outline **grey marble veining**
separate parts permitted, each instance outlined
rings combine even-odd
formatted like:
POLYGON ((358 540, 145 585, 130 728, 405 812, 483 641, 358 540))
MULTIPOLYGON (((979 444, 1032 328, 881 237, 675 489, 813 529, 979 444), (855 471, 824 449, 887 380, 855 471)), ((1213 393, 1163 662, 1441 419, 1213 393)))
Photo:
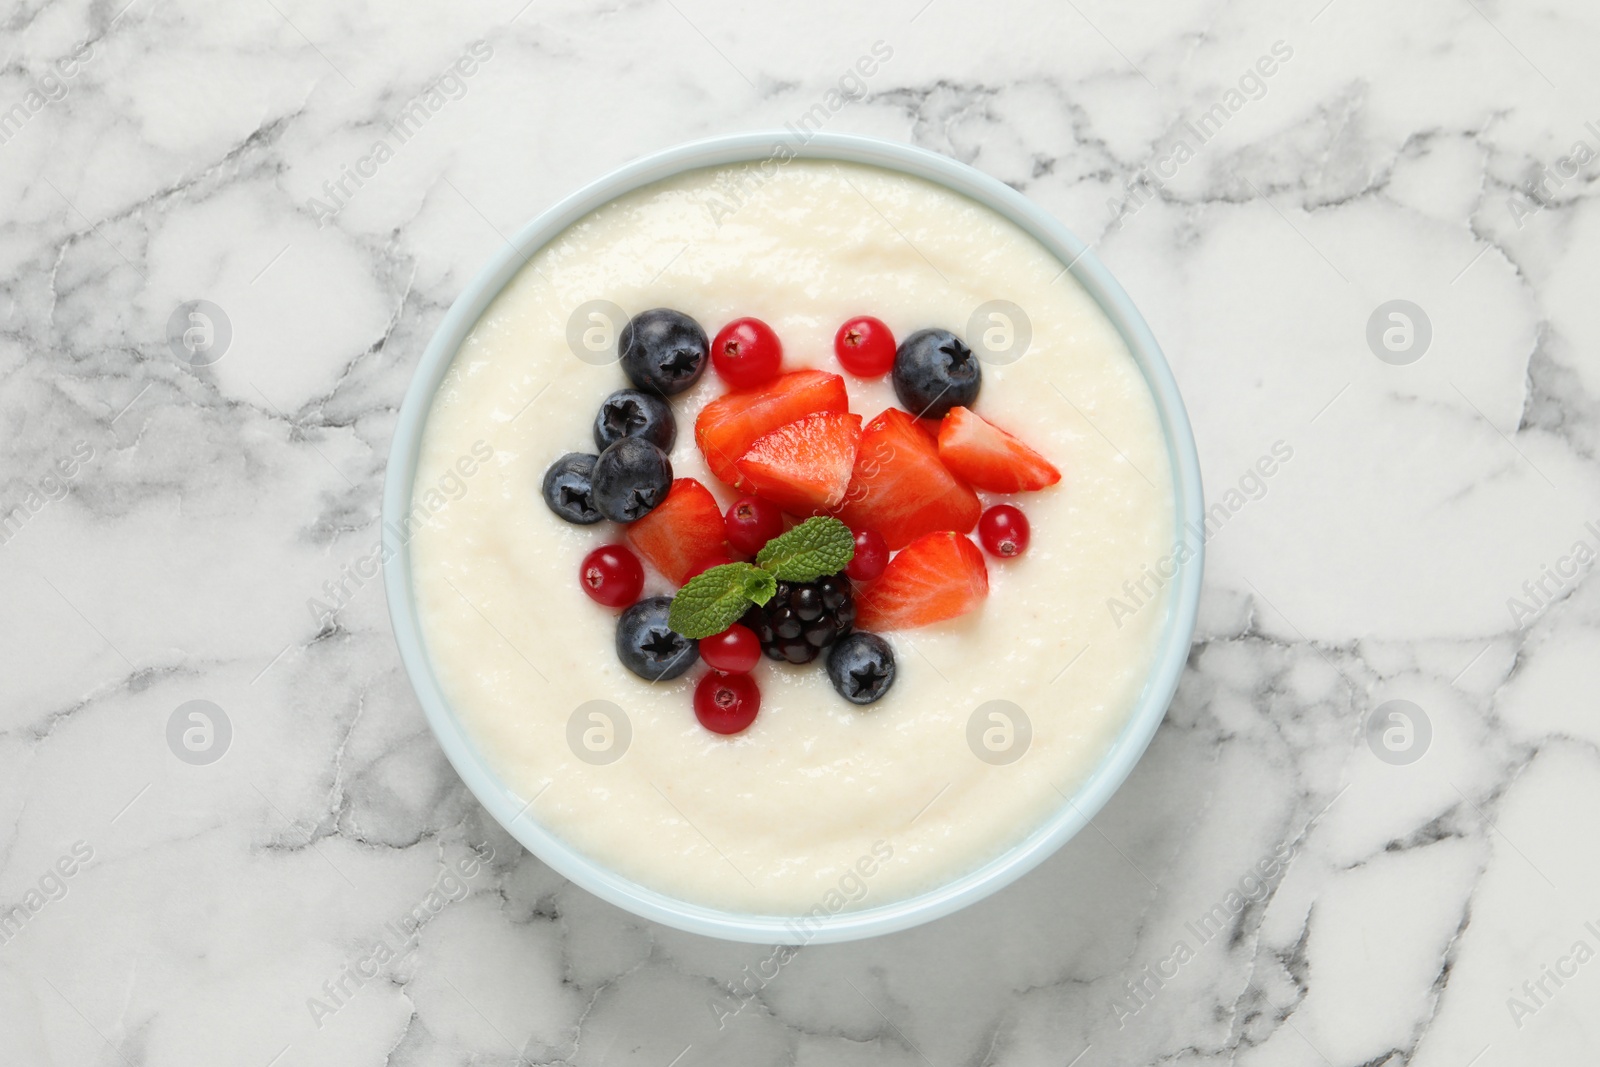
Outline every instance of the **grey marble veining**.
POLYGON ((1600 593, 1591 577, 1600 528, 1599 79, 1600 12, 1570 0, 1167 4, 898 2, 728 9, 704 0, 496 1, 398 13, 276 0, 233 4, 15 3, 0 16, 0 594, 0 924, 0 1048, 5 1064, 930 1064, 1478 1065, 1587 1063, 1600 1036, 1600 593), (1023 191, 1089 240, 1141 305, 1174 365, 1195 422, 1210 500, 1229 503, 1211 538, 1200 632, 1169 718, 1131 779, 1088 830, 1027 878, 959 915, 889 938, 795 953, 704 940, 637 920, 564 883, 492 825, 448 768, 399 669, 377 580, 348 583, 349 565, 372 550, 392 419, 424 343, 463 284, 510 232, 576 186, 644 152, 705 135, 795 123, 821 106, 827 128, 903 139, 959 158, 1023 191), (199 699, 222 709, 232 730, 223 760, 178 759, 167 735, 176 708, 199 699), (216 362, 184 358, 182 303, 200 298, 224 310, 232 340, 216 362), (1381 345, 1390 300, 1418 307, 1431 335, 1425 351, 1381 345), (860 87, 843 79, 877 41, 893 53, 860 87), (1429 736, 1412 719, 1371 722, 1394 699, 1421 710, 1429 736), (1293 453, 1268 479, 1250 473, 1279 442, 1293 453), (346 580, 331 623, 306 608, 346 580))

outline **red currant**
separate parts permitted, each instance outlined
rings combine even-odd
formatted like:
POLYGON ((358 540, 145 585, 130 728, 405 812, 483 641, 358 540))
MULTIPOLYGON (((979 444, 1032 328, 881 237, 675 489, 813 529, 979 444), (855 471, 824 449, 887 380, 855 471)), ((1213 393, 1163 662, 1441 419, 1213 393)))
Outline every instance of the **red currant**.
POLYGON ((600 604, 613 608, 631 605, 638 599, 644 580, 644 571, 638 558, 625 546, 618 544, 607 544, 596 548, 585 556, 580 567, 580 583, 589 597, 600 604))
POLYGON ((749 727, 756 717, 760 706, 760 690, 749 674, 726 674, 712 670, 706 674, 695 687, 694 707, 697 718, 705 728, 719 734, 735 734, 749 727))
POLYGON ((687 584, 690 580, 712 567, 731 563, 733 561, 725 555, 718 554, 708 558, 693 567, 684 575, 683 583, 687 584))
POLYGON ((770 540, 783 532, 784 524, 782 512, 776 505, 758 497, 748 496, 735 501, 725 513, 726 540, 736 551, 753 556, 770 540))
POLYGON ((987 551, 996 557, 1009 558, 1018 556, 1026 552, 1030 537, 1030 525, 1024 513, 1018 508, 1009 504, 998 504, 983 512, 978 525, 980 540, 987 551))
POLYGON ((890 553, 885 539, 874 530, 864 529, 854 533, 854 554, 846 569, 846 575, 851 579, 857 581, 869 581, 881 575, 888 564, 890 553))
POLYGON ((776 334, 766 323, 754 318, 740 318, 726 325, 717 334, 711 347, 712 362, 719 375, 734 389, 750 388, 766 382, 778 373, 782 356, 782 345, 776 334))
POLYGON ((699 641, 698 646, 700 655, 711 668, 730 674, 745 674, 751 671, 761 659, 762 652, 759 639, 753 631, 736 622, 723 632, 699 641))
POLYGON ((878 377, 892 369, 897 347, 891 331, 881 320, 868 316, 861 316, 845 322, 836 334, 834 347, 837 358, 846 371, 860 377, 878 377))

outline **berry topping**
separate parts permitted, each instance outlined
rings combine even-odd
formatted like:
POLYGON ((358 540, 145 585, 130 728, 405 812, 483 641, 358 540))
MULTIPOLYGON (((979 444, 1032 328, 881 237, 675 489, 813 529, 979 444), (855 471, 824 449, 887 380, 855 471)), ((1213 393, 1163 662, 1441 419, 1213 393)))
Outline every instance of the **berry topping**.
POLYGON ((639 601, 620 615, 616 635, 616 649, 619 660, 632 672, 648 681, 670 680, 684 674, 698 659, 697 642, 673 631, 667 623, 671 600, 664 596, 656 596, 639 601))
POLYGON ((672 466, 666 454, 655 445, 640 437, 624 437, 606 448, 594 462, 592 477, 592 503, 602 516, 617 522, 633 522, 645 516, 665 499, 672 484, 672 466))
POLYGON ((635 388, 664 396, 674 395, 694 385, 704 371, 709 347, 705 332, 696 321, 679 311, 659 307, 640 313, 628 322, 619 335, 618 344, 622 369, 635 388))
POLYGON ((857 582, 869 581, 879 576, 885 568, 890 558, 890 551, 883 537, 873 530, 863 529, 854 534, 854 555, 845 570, 847 576, 857 582))
POLYGON ((834 343, 836 357, 847 372, 860 377, 878 377, 889 371, 894 364, 896 352, 895 341, 889 328, 879 319, 869 316, 861 316, 845 322, 837 332, 834 343))
POLYGON ((832 509, 843 501, 856 461, 861 432, 861 416, 848 413, 821 413, 809 415, 776 429, 756 440, 736 463, 742 485, 793 514, 804 515, 832 509))
POLYGON ((711 349, 712 363, 719 375, 734 389, 747 389, 763 384, 777 375, 781 363, 782 345, 775 332, 763 321, 753 318, 742 318, 729 323, 717 334, 711 349))
POLYGON ((626 536, 635 549, 674 585, 682 585, 694 573, 716 563, 727 562, 724 541, 724 524, 716 501, 704 485, 691 477, 674 480, 665 500, 648 515, 628 527, 626 536))
POLYGON ((580 567, 580 581, 585 593, 594 601, 608 607, 626 607, 637 599, 642 589, 644 578, 643 568, 637 557, 623 545, 607 544, 594 549, 583 560, 580 567))
POLYGON ((741 620, 742 625, 754 631, 760 640, 762 649, 769 658, 797 664, 807 663, 849 631, 855 620, 855 606, 848 580, 840 573, 805 583, 779 581, 774 595, 763 605, 750 607, 741 620))
POLYGON ((623 437, 638 437, 649 441, 665 452, 670 453, 675 443, 677 434, 676 423, 669 405, 660 397, 637 390, 625 389, 612 393, 601 405, 594 424, 594 437, 597 448, 602 451, 623 437))
POLYGON ((989 508, 983 513, 978 526, 979 536, 983 545, 992 555, 1003 558, 1015 557, 1024 553, 1028 546, 1030 535, 1030 526, 1025 514, 1018 508, 1009 504, 1000 504, 989 508))
POLYGON ((737 674, 749 673, 761 659, 761 646, 758 638, 752 630, 740 624, 735 623, 720 633, 699 642, 699 650, 702 657, 709 666, 719 671, 737 674))
POLYGON ((719 734, 729 735, 738 733, 749 727, 758 714, 760 706, 760 691, 754 680, 747 674, 728 674, 712 671, 703 677, 697 685, 694 694, 694 707, 697 718, 706 729, 719 734))
POLYGON ((770 540, 783 532, 784 523, 781 511, 776 505, 754 496, 746 496, 736 501, 726 512, 725 521, 728 542, 735 551, 754 556, 770 540))
POLYGON ((902 341, 895 356, 892 379, 896 393, 902 405, 920 418, 940 418, 957 405, 970 406, 976 399, 981 383, 981 369, 977 356, 954 334, 944 329, 925 329, 913 333, 902 341))
POLYGON ((730 393, 708 403, 696 419, 695 440, 713 474, 723 481, 736 486, 740 484, 736 463, 757 439, 783 425, 817 412, 848 412, 848 400, 842 376, 820 371, 808 370, 784 374, 755 390, 730 393))
POLYGON ((873 630, 898 630, 924 626, 960 616, 980 606, 988 592, 987 568, 981 551, 967 537, 951 532, 928 533, 910 544, 891 559, 881 576, 858 591, 860 625, 873 630))
POLYGON ((884 695, 894 682, 896 669, 893 651, 884 639, 872 633, 856 632, 844 637, 830 650, 826 664, 829 677, 836 691, 849 702, 859 705, 871 704, 884 695))
POLYGON ((979 489, 1000 493, 1011 493, 1043 489, 1060 481, 1060 472, 1042 456, 1020 440, 964 407, 958 406, 951 409, 940 424, 938 431, 938 452, 947 467, 979 489))
POLYGON ((592 478, 597 456, 590 454, 570 453, 562 457, 546 471, 542 485, 543 498, 552 512, 569 523, 587 525, 599 522, 603 516, 593 502, 592 478))
POLYGON ((971 531, 983 509, 973 490, 950 472, 940 460, 934 440, 907 413, 891 407, 867 424, 863 431, 853 476, 838 514, 852 529, 876 529, 891 549, 899 549, 925 533, 938 530, 971 531))

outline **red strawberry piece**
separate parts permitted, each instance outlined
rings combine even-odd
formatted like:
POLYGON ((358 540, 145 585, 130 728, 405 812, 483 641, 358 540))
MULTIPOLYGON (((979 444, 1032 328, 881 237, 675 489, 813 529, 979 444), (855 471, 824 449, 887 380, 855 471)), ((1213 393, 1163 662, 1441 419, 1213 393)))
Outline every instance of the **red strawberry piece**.
POLYGON ((978 488, 999 493, 1011 493, 1043 489, 1060 481, 1060 472, 1041 455, 1020 440, 964 407, 951 408, 938 430, 938 454, 948 468, 978 488))
POLYGON ((732 559, 725 555, 717 555, 705 559, 693 565, 683 576, 678 585, 686 584, 693 578, 713 567, 733 563, 732 559))
POLYGON ((839 375, 813 369, 785 374, 756 389, 729 393, 707 404, 696 419, 695 440, 713 473, 723 481, 749 491, 739 480, 736 463, 759 437, 806 415, 821 412, 845 413, 849 409, 844 379, 839 375))
POLYGON ((941 463, 935 442, 908 413, 891 407, 867 424, 862 435, 853 476, 837 515, 853 529, 873 529, 882 535, 891 550, 902 548, 923 534, 939 530, 970 532, 983 510, 975 492, 941 463))
POLYGON ((694 478, 681 478, 674 481, 665 500, 646 515, 625 527, 627 539, 641 555, 674 584, 681 585, 693 573, 711 561, 726 562, 725 526, 720 508, 709 490, 694 478))
POLYGON ((861 417, 850 413, 820 413, 806 416, 760 437, 736 463, 741 481, 750 491, 793 514, 805 516, 837 507, 843 500, 854 470, 861 433, 861 417))
POLYGON ((960 616, 980 606, 989 593, 987 569, 982 552, 967 536, 945 531, 922 535, 893 557, 880 577, 857 588, 854 595, 857 612, 856 625, 859 630, 876 631, 907 629, 932 624, 960 616))

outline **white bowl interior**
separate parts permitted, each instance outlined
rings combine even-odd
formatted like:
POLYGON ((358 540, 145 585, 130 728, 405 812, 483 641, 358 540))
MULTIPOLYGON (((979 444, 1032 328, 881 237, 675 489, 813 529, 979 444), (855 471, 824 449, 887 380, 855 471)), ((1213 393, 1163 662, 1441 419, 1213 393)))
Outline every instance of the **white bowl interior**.
POLYGON ((1086 825, 1130 773, 1162 720, 1188 656, 1198 605, 1204 549, 1190 532, 1202 521, 1203 503, 1196 445, 1176 384, 1155 339, 1127 294, 1089 250, 1059 222, 1006 185, 949 158, 898 143, 856 136, 817 134, 801 145, 788 133, 751 133, 686 144, 630 163, 570 196, 527 225, 466 287, 445 316, 422 358, 403 402, 391 450, 384 495, 384 573, 389 609, 401 658, 435 735, 461 778, 492 816, 525 847, 573 883, 630 912, 683 930, 738 941, 791 944, 839 942, 896 931, 948 914, 1005 886, 1041 862, 1086 825), (1002 214, 1051 250, 1093 296, 1124 338, 1155 398, 1173 473, 1176 525, 1172 543, 1189 543, 1194 551, 1168 585, 1169 610, 1150 673, 1121 732, 1073 797, 1011 849, 944 885, 912 897, 801 924, 796 916, 745 914, 710 908, 661 893, 597 864, 527 815, 527 801, 502 782, 442 693, 426 651, 413 598, 410 561, 401 520, 408 513, 423 429, 433 397, 458 348, 485 309, 530 255, 587 213, 627 192, 688 170, 784 156, 792 158, 833 159, 873 165, 938 182, 1002 214))

